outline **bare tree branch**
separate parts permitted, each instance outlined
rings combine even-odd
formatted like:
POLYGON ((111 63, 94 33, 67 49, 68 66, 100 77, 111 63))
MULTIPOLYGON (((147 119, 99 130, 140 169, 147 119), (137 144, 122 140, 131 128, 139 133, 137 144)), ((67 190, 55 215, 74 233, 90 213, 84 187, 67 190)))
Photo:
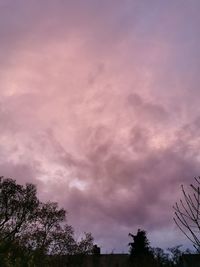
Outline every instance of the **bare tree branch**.
POLYGON ((193 192, 191 193, 186 193, 184 186, 182 184, 181 188, 183 199, 180 199, 179 203, 175 203, 175 206, 173 206, 175 217, 173 218, 175 223, 180 230, 193 244, 195 248, 199 251, 200 249, 200 186, 199 188, 200 182, 200 177, 196 178, 197 177, 194 178, 196 183, 190 185, 193 192))

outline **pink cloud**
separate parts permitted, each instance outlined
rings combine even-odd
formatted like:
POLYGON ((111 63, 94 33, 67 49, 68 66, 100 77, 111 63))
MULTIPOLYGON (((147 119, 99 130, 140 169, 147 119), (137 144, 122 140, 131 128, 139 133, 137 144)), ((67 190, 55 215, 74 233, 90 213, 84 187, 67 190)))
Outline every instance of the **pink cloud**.
POLYGON ((174 236, 185 242, 173 227, 172 216, 172 206, 179 194, 179 184, 189 183, 192 177, 199 174, 199 140, 198 136, 199 124, 199 91, 199 63, 197 55, 199 51, 199 17, 197 11, 200 4, 196 1, 184 4, 155 1, 151 4, 147 1, 100 1, 69 1, 45 1, 41 3, 21 1, 17 4, 11 1, 1 1, 0 3, 0 41, 1 45, 0 60, 1 67, 0 102, 0 142, 1 175, 10 176, 22 183, 26 181, 36 183, 40 198, 57 201, 69 211, 69 220, 79 231, 92 231, 98 242, 107 250, 127 250, 128 233, 142 227, 150 231, 154 244, 166 246, 175 242, 174 236), (168 231, 175 233, 170 235, 168 231), (166 236, 164 241, 162 234, 166 236))

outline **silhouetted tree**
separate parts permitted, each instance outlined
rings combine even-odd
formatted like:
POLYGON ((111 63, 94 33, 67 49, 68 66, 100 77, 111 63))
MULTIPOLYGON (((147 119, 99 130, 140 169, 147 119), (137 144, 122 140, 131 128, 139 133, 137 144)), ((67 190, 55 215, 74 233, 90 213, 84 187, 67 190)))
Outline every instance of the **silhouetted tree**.
POLYGON ((191 241, 198 252, 200 252, 200 186, 200 177, 196 178, 195 177, 196 184, 191 184, 190 187, 192 191, 191 193, 186 193, 186 192, 183 185, 182 186, 183 201, 182 198, 178 204, 177 201, 173 207, 175 214, 174 220, 176 224, 183 234, 191 241))
POLYGON ((36 196, 36 188, 33 184, 28 184, 24 187, 21 185, 16 184, 15 180, 9 179, 3 179, 3 177, 0 177, 0 228, 1 240, 12 240, 19 232, 20 234, 21 229, 25 226, 26 222, 31 220, 34 218, 35 212, 39 204, 39 202, 36 196))
POLYGON ((130 233, 129 232, 129 236, 133 238, 133 242, 131 242, 129 243, 130 249, 130 254, 133 255, 140 255, 149 254, 150 251, 149 246, 149 242, 146 236, 146 232, 143 230, 138 229, 137 233, 138 234, 134 235, 130 233))
POLYGON ((15 180, 9 179, 5 179, 2 177, 0 177, 0 258, 7 253, 10 253, 10 258, 11 256, 10 251, 17 253, 20 249, 19 240, 23 234, 23 233, 28 227, 28 223, 34 220, 37 208, 38 208, 39 202, 36 195, 36 188, 33 184, 28 184, 24 186, 17 184, 15 180))
POLYGON ((162 249, 158 247, 154 248, 153 247, 152 251, 154 255, 154 257, 156 261, 158 266, 161 267, 171 267, 172 265, 172 260, 170 258, 168 253, 167 253, 162 249))
POLYGON ((72 227, 66 224, 64 224, 64 225, 55 231, 53 232, 51 249, 50 254, 55 255, 61 256, 62 255, 73 255, 76 253, 77 249, 77 243, 74 238, 74 231, 72 227))
POLYGON ((174 266, 180 266, 180 259, 183 254, 183 253, 184 252, 179 249, 183 246, 181 245, 177 245, 177 246, 170 248, 168 248, 168 252, 169 250, 171 254, 172 255, 171 260, 174 266))
POLYGON ((130 249, 130 260, 132 265, 136 267, 143 266, 155 266, 155 262, 153 253, 151 249, 150 248, 149 242, 146 235, 146 232, 143 230, 138 229, 136 236, 130 233, 129 234, 129 235, 133 240, 134 241, 129 243, 130 249))
POLYGON ((91 233, 84 233, 84 237, 82 237, 80 241, 77 242, 76 247, 75 254, 80 254, 84 255, 91 254, 93 251, 93 246, 94 248, 93 241, 94 241, 93 237, 91 233))
POLYGON ((159 267, 182 267, 181 258, 183 254, 189 254, 192 252, 188 249, 187 249, 184 251, 180 249, 182 245, 180 245, 170 248, 167 249, 170 253, 165 252, 163 249, 159 248, 153 248, 152 250, 156 261, 159 267))
POLYGON ((6 179, 0 176, 0 266, 13 266, 17 267, 26 266, 40 266, 48 262, 49 255, 71 255, 80 254, 84 255, 92 252, 93 244, 93 236, 89 233, 85 233, 85 236, 79 241, 75 241, 73 228, 66 223, 66 213, 64 209, 60 209, 57 203, 51 202, 43 203, 38 200, 36 187, 31 184, 26 184, 25 186, 17 184, 15 180, 11 179, 6 179))

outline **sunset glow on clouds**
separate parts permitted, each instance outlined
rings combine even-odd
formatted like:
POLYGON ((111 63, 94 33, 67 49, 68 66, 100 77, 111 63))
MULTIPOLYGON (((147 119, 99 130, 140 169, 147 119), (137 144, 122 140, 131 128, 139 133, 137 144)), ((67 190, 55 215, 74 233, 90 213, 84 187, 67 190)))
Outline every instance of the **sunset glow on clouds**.
POLYGON ((40 199, 56 201, 68 211, 68 220, 79 232, 91 231, 97 243, 105 250, 127 251, 128 232, 136 232, 138 228, 146 228, 153 246, 168 247, 186 242, 174 225, 172 205, 179 197, 181 183, 189 184, 194 176, 200 175, 200 115, 200 93, 199 56, 200 34, 199 0, 181 1, 141 0, 129 1, 65 0, 21 1, 0 0, 0 159, 1 175, 14 178, 20 183, 31 182, 37 184, 40 199))

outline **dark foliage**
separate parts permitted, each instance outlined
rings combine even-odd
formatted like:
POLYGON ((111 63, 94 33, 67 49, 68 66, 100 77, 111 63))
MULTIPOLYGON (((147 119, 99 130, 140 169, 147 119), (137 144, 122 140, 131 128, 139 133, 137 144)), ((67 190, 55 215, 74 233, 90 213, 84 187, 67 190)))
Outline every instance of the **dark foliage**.
POLYGON ((130 254, 133 256, 147 255, 151 253, 150 251, 149 242, 146 236, 146 232, 143 230, 138 229, 138 231, 136 235, 129 233, 129 236, 132 237, 133 240, 134 241, 129 243, 130 249, 130 254))
POLYGON ((0 266, 10 267, 33 266, 49 266, 49 255, 59 256, 68 255, 84 255, 92 252, 93 246, 93 236, 89 233, 85 233, 85 235, 80 241, 76 241, 74 237, 74 229, 66 223, 66 213, 64 209, 60 209, 57 203, 52 202, 42 203, 37 197, 37 191, 35 186, 31 184, 26 184, 25 186, 17 184, 15 180, 11 179, 6 179, 0 176, 0 266))
MULTIPOLYGON (((79 241, 75 240, 73 227, 67 224, 66 219, 66 211, 58 207, 57 203, 51 202, 43 203, 37 197, 37 191, 35 186, 31 184, 21 185, 17 184, 15 180, 0 177, 0 266, 7 267, 34 267, 41 266, 45 267, 58 266, 60 261, 60 266, 76 266, 80 267, 87 258, 86 255, 94 253, 93 244, 93 238, 90 233, 86 233, 79 241)), ((160 248, 151 248, 145 231, 139 229, 135 235, 129 234, 133 241, 129 243, 130 251, 129 266, 138 267, 177 267, 182 266, 180 260, 183 253, 178 246, 168 249, 168 254, 160 248)), ((182 201, 180 206, 176 204, 176 215, 180 223, 185 223, 181 226, 187 226, 186 220, 192 219, 192 222, 197 225, 199 217, 195 218, 199 213, 199 205, 200 192, 199 187, 191 186, 194 190, 194 202, 192 202, 192 198, 183 191, 186 203, 185 206, 182 201)), ((95 267, 96 267, 101 255, 93 255, 95 267)))
POLYGON ((154 255, 151 249, 150 248, 149 242, 146 235, 146 232, 143 230, 138 229, 136 236, 130 233, 129 234, 129 235, 133 240, 134 241, 129 243, 130 249, 130 265, 133 266, 137 267, 138 266, 147 266, 151 267, 155 266, 156 262, 154 258, 154 255))
POLYGON ((143 230, 139 229, 136 235, 130 234, 129 235, 133 240, 134 241, 129 243, 130 251, 130 257, 129 266, 138 267, 178 267, 182 266, 181 263, 181 258, 183 254, 187 254, 191 251, 187 250, 183 252, 180 248, 182 247, 180 245, 175 247, 169 248, 165 252, 163 249, 159 248, 154 248, 150 247, 150 243, 147 238, 146 232, 143 230))

